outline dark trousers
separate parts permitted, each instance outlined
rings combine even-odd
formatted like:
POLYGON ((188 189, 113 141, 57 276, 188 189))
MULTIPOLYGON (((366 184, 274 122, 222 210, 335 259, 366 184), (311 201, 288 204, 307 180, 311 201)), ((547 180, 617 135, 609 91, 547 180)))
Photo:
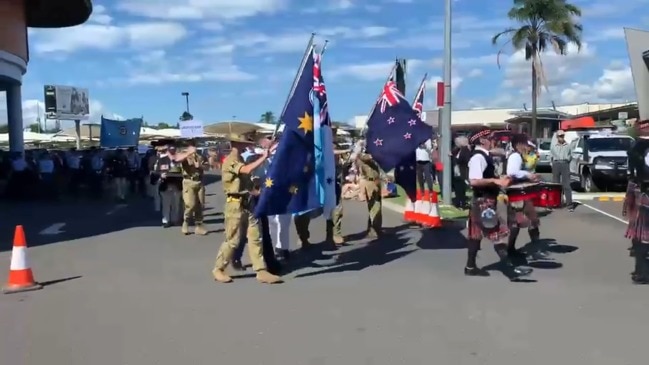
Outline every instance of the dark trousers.
POLYGON ((452 188, 455 193, 455 205, 458 207, 464 207, 468 205, 468 200, 466 195, 467 189, 467 184, 465 179, 459 176, 453 176, 453 183, 452 188))
POLYGON ((416 164, 416 171, 417 179, 419 190, 423 190, 427 187, 429 191, 433 191, 434 177, 434 168, 432 162, 419 162, 419 160, 416 164))
MULTIPOLYGON (((271 235, 270 237, 269 221, 267 216, 264 216, 259 219, 262 238, 262 243, 264 260, 267 266, 272 265, 276 260, 271 235)), ((233 256, 233 261, 241 261, 247 240, 244 234, 233 256)))

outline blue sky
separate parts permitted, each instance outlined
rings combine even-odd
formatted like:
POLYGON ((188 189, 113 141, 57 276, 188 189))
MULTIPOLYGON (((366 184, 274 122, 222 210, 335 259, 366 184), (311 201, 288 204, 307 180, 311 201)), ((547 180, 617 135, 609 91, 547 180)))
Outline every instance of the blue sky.
MULTIPOLYGON (((41 29, 30 31, 31 59, 23 90, 25 122, 32 122, 42 99, 44 84, 73 85, 90 89, 92 119, 97 120, 100 114, 133 117, 143 115, 149 123, 176 122, 184 108, 183 91, 190 92, 190 109, 196 118, 208 123, 233 118, 255 122, 265 110, 280 113, 298 64, 311 32, 318 32, 317 42, 331 41, 322 65, 330 97, 330 107, 334 120, 346 121, 368 112, 395 57, 410 59, 408 96, 412 97, 418 82, 426 72, 430 75, 428 107, 433 105, 435 83, 442 74, 441 65, 443 42, 443 1, 407 0, 330 0, 326 2, 307 0, 94 0, 95 12, 88 23, 78 27, 54 30, 41 29)), ((552 100, 559 104, 634 100, 634 95, 622 27, 649 28, 649 18, 638 18, 635 14, 646 12, 649 0, 629 0, 622 6, 603 0, 574 0, 583 9, 584 47, 579 54, 573 49, 566 58, 547 53, 543 59, 549 91, 544 93, 542 103, 552 100)), ((489 42, 494 33, 513 25, 505 15, 511 3, 507 1, 490 2, 458 0, 454 2, 453 66, 454 104, 456 109, 476 107, 520 107, 529 101, 530 67, 507 47, 499 69, 496 63, 497 48, 489 42)))

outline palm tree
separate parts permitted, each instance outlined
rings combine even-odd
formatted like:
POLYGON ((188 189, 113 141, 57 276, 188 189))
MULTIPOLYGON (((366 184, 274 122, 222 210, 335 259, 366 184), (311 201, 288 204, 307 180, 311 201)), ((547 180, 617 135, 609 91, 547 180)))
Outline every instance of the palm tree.
POLYGON ((265 123, 271 124, 275 124, 276 123, 276 119, 274 113, 271 111, 266 111, 266 112, 262 114, 260 118, 260 122, 265 123))
MULTIPOLYGON (((532 121, 531 130, 532 138, 536 138, 537 130, 537 101, 541 85, 546 86, 543 67, 541 59, 541 54, 551 47, 558 55, 566 55, 568 44, 575 44, 580 51, 582 46, 581 39, 583 27, 577 21, 581 15, 581 11, 578 7, 563 0, 514 0, 513 6, 507 15, 509 19, 517 23, 517 27, 511 27, 495 35, 492 39, 492 44, 497 45, 502 37, 507 37, 505 44, 511 44, 515 51, 524 50, 526 60, 531 61, 532 71, 532 121)), ((502 49, 498 53, 498 57, 502 53, 502 49)))

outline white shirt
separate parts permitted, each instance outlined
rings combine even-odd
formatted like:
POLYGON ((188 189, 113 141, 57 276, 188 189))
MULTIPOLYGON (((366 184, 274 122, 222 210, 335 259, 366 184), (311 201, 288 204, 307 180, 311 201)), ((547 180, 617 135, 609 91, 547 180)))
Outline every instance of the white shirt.
MULTIPOLYGON (((480 179, 484 179, 484 172, 488 165, 487 161, 482 154, 476 153, 470 159, 468 165, 469 170, 468 175, 469 180, 480 179)), ((484 153, 489 156, 489 151, 479 146, 476 146, 475 149, 484 153)))
POLYGON ((645 155, 644 160, 646 166, 649 167, 649 153, 648 151, 645 155))
POLYGON ((22 158, 20 158, 12 160, 11 164, 13 171, 17 172, 21 172, 27 169, 27 165, 26 161, 22 158))
POLYGON ((522 169, 523 163, 523 159, 520 153, 514 152, 510 154, 507 160, 507 168, 506 175, 512 177, 519 179, 528 178, 531 174, 531 173, 522 169))
POLYGON ((416 161, 419 162, 429 162, 431 161, 430 156, 430 152, 432 148, 432 144, 430 140, 427 140, 424 145, 423 147, 417 147, 416 152, 416 161))
POLYGON ((39 169, 40 173, 53 173, 55 168, 54 161, 50 159, 42 159, 38 161, 39 169))

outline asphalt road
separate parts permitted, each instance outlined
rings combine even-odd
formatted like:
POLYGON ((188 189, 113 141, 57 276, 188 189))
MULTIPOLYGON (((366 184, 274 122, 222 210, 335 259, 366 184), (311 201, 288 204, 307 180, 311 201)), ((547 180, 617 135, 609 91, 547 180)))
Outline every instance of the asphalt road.
MULTIPOLYGON (((495 270, 487 278, 466 278, 462 273, 465 257, 463 233, 451 227, 435 231, 404 228, 398 215, 386 210, 384 224, 392 234, 378 242, 359 241, 357 233, 365 227, 366 214, 362 203, 345 204, 344 232, 353 244, 338 252, 326 251, 296 257, 296 262, 283 285, 265 286, 244 275, 227 285, 213 283, 210 274, 216 252, 222 240, 220 208, 223 200, 215 183, 208 198, 210 236, 182 236, 177 229, 162 229, 144 201, 119 208, 111 204, 97 204, 15 208, 7 214, 3 208, 0 224, 2 242, 8 247, 14 223, 24 223, 31 248, 29 254, 36 278, 47 285, 42 291, 0 296, 0 363, 11 365, 86 365, 269 364, 361 364, 538 365, 550 363, 584 365, 636 364, 646 361, 646 341, 648 289, 629 284, 631 265, 621 223, 587 208, 574 212, 556 211, 542 219, 542 234, 554 252, 552 261, 535 263, 534 283, 511 283, 495 270), (65 223, 58 234, 38 234, 54 223, 65 223)), ((497 261, 491 246, 485 243, 478 261, 485 266, 497 261)), ((320 218, 312 223, 313 243, 324 239, 324 223, 320 218)), ((0 252, 0 268, 9 268, 10 251, 0 252)), ((0 280, 7 280, 3 269, 0 280)))

